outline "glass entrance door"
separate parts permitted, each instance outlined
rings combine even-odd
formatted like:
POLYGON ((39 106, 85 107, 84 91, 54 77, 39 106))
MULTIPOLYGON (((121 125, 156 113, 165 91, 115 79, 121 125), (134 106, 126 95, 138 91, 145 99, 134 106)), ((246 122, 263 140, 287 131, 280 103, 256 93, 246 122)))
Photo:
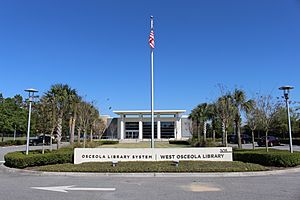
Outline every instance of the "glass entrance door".
POLYGON ((126 130, 125 131, 125 138, 128 139, 138 139, 139 137, 139 122, 126 122, 125 125, 126 130))
POLYGON ((125 138, 128 139, 138 139, 139 133, 139 131, 137 130, 126 130, 126 133, 125 138))

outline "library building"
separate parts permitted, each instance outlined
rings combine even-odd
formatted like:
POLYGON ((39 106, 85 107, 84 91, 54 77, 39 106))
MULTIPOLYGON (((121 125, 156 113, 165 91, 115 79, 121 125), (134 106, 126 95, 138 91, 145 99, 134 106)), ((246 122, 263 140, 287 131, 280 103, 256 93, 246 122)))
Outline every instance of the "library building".
MULTIPOLYGON (((119 116, 112 118, 108 116, 103 116, 103 118, 106 122, 107 126, 102 138, 105 139, 133 140, 147 140, 151 139, 151 110, 132 110, 128 111, 124 110, 125 111, 112 111, 119 116)), ((187 110, 154 110, 154 136, 155 140, 165 140, 174 139, 178 140, 190 138, 191 136, 191 121, 189 120, 187 115, 183 115, 187 110)))

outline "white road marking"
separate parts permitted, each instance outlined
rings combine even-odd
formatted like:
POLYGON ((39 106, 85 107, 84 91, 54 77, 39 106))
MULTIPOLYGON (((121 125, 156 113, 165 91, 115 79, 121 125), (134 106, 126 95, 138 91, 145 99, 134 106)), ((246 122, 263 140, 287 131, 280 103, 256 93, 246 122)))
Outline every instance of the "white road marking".
POLYGON ((77 187, 77 188, 73 185, 69 186, 60 186, 44 187, 30 187, 33 189, 44 190, 49 191, 62 192, 67 193, 69 191, 114 191, 117 189, 113 188, 83 188, 77 187))

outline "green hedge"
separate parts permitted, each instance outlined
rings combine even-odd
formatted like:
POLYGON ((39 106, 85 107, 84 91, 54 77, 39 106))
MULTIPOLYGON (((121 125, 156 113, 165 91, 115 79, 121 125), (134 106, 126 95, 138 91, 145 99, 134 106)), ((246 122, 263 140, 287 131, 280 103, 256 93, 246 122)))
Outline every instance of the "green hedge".
POLYGON ((119 142, 120 141, 112 140, 101 140, 97 142, 101 143, 99 144, 102 145, 109 145, 118 144, 119 142))
POLYGON ((294 152, 293 154, 288 151, 278 150, 269 149, 269 152, 266 152, 264 148, 259 150, 234 150, 233 155, 234 162, 235 161, 240 161, 244 162, 260 164, 266 166, 287 167, 291 167, 295 166, 300 165, 300 152, 294 152))
POLYGON ((114 167, 112 167, 112 164, 108 162, 101 163, 101 162, 88 163, 84 163, 76 165, 72 164, 65 164, 42 166, 34 169, 44 171, 73 172, 91 172, 114 173, 136 173, 159 172, 232 172, 255 171, 259 171, 266 170, 266 168, 260 165, 250 163, 236 162, 196 161, 180 161, 177 168, 172 162, 162 161, 160 162, 120 162, 114 167))
MULTIPOLYGON (((297 139, 293 139, 292 142, 293 145, 300 145, 300 140, 298 137, 297 139)), ((285 144, 289 144, 290 140, 289 142, 289 139, 280 139, 280 143, 285 144)))
POLYGON ((47 165, 54 164, 73 163, 73 149, 64 149, 56 151, 49 152, 51 151, 45 151, 45 154, 41 154, 41 151, 37 151, 29 152, 29 154, 25 156, 25 152, 15 152, 9 153, 4 156, 5 161, 5 165, 9 167, 19 168, 23 168, 35 166, 47 165))
POLYGON ((12 140, 6 140, 8 141, 0 142, 0 146, 9 146, 18 145, 22 145, 26 144, 26 140, 14 140, 16 141, 12 140))
POLYGON ((169 144, 184 145, 190 145, 190 142, 187 140, 169 140, 169 144))

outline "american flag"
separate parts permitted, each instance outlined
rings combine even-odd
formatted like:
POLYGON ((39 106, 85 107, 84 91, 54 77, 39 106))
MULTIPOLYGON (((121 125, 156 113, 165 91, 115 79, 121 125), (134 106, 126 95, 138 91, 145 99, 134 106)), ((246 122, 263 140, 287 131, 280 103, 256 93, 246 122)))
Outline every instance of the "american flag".
POLYGON ((154 49, 155 46, 154 41, 154 31, 152 30, 150 31, 149 40, 149 44, 152 49, 154 49))

